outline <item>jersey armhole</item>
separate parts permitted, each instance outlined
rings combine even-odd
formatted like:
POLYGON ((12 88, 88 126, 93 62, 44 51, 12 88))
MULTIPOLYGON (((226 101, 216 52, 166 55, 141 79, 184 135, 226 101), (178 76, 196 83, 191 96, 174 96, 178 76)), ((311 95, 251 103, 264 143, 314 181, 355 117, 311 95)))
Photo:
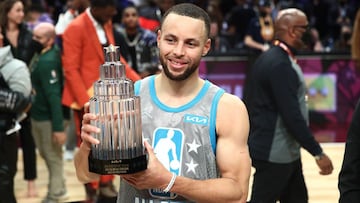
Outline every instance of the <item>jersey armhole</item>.
POLYGON ((141 82, 141 80, 139 80, 135 82, 134 87, 134 94, 138 96, 140 92, 141 82))
POLYGON ((210 115, 210 123, 209 130, 210 140, 214 154, 216 154, 216 144, 217 140, 216 125, 216 117, 218 105, 219 101, 221 97, 225 92, 223 89, 219 89, 215 95, 212 103, 210 115))

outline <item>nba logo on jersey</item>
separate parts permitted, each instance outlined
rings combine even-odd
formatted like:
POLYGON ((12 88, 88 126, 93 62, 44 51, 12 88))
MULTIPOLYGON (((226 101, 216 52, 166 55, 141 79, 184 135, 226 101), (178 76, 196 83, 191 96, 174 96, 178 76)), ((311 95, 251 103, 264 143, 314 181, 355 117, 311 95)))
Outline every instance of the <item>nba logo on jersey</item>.
MULTIPOLYGON (((179 175, 181 174, 182 152, 184 144, 184 134, 182 130, 175 128, 157 128, 154 132, 152 145, 157 158, 164 166, 166 168, 171 172, 179 175)), ((151 196, 162 199, 174 199, 177 195, 174 193, 165 193, 158 189, 150 189, 149 191, 151 196)))

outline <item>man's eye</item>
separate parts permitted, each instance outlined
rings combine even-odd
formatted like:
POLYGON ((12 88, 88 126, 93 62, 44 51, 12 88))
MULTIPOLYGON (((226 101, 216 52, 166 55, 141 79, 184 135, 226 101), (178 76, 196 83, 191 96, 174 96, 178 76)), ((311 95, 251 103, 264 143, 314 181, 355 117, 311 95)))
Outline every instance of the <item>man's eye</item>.
POLYGON ((167 42, 172 43, 175 41, 172 39, 165 39, 167 42))
POLYGON ((188 42, 187 44, 189 45, 187 46, 194 47, 196 46, 196 44, 192 42, 188 42))

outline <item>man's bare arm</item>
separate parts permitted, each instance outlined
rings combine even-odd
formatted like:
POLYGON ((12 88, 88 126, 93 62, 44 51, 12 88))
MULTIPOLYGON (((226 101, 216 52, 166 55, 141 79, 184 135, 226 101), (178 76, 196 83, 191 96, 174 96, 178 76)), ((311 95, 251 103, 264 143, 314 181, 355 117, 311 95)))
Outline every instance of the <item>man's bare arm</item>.
POLYGON ((186 180, 181 178, 175 183, 173 191, 197 202, 246 202, 248 193, 249 181, 251 170, 251 162, 247 146, 247 142, 249 131, 249 123, 248 114, 244 104, 236 97, 232 95, 226 94, 221 99, 218 108, 216 125, 218 137, 216 151, 216 159, 221 175, 220 179, 214 179, 202 181, 192 180, 186 180))

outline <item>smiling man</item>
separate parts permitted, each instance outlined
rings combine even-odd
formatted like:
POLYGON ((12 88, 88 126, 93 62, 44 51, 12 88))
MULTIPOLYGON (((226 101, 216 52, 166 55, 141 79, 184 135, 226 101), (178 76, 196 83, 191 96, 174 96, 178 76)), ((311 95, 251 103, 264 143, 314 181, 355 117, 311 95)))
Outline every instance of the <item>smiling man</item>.
MULTIPOLYGON (((141 96, 142 126, 145 144, 148 154, 148 166, 146 170, 133 174, 121 175, 122 179, 118 199, 118 203, 139 202, 229 202, 246 202, 250 172, 250 159, 247 144, 249 128, 249 122, 246 107, 238 97, 229 94, 217 86, 199 77, 199 64, 202 56, 207 54, 211 46, 211 41, 209 37, 210 27, 210 19, 206 12, 193 4, 184 3, 176 5, 168 10, 164 15, 158 35, 157 41, 160 52, 160 60, 164 71, 157 75, 148 77, 135 84, 135 93, 141 96)), ((91 119, 95 119, 94 115, 88 113, 84 115, 82 134, 83 141, 75 158, 75 164, 78 177, 81 181, 87 182, 96 179, 99 175, 88 172, 88 163, 89 147, 91 143, 99 143, 89 133, 95 133, 99 130, 89 124, 91 119)))

